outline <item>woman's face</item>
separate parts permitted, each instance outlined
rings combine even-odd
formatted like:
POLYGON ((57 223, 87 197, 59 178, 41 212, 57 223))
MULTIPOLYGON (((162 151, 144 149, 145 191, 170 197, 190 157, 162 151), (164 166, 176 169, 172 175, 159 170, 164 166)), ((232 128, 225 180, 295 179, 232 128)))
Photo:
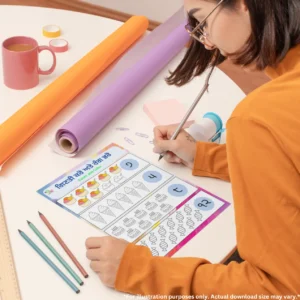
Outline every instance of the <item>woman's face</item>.
MULTIPOLYGON (((242 0, 238 0, 234 9, 229 9, 218 7, 206 21, 205 32, 208 34, 205 43, 205 47, 209 50, 215 47, 220 50, 221 54, 229 58, 232 55, 242 49, 246 43, 251 33, 251 29, 249 13, 247 8, 242 0)), ((218 2, 201 0, 184 0, 185 10, 188 12, 194 12, 193 17, 200 22, 215 8, 218 2)))

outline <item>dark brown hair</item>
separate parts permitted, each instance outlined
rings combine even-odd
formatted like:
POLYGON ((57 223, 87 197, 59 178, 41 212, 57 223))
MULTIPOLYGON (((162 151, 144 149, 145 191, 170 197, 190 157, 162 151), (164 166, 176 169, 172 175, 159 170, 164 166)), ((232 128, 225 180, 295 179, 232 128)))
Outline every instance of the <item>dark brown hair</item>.
MULTIPOLYGON (((269 66, 276 66, 286 55, 289 50, 300 43, 300 0, 244 0, 249 12, 251 23, 252 33, 245 46, 235 57, 234 64, 247 66, 255 62, 257 70, 262 70, 269 66)), ((170 76, 166 79, 167 83, 171 85, 182 86, 197 76, 201 75, 208 67, 218 65, 226 59, 216 49, 211 51, 207 50, 201 43, 191 38, 190 45, 183 59, 174 72, 170 72, 170 76)), ((221 8, 224 9, 234 9, 237 0, 225 0, 221 8)), ((199 23, 196 19, 189 17, 189 23, 194 27, 199 23)))

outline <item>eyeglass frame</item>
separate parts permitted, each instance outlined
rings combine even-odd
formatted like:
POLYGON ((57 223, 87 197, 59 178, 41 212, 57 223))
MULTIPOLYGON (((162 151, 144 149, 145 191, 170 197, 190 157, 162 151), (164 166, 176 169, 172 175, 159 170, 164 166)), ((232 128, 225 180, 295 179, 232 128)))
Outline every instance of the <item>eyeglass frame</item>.
POLYGON ((215 11, 225 0, 220 0, 219 2, 213 10, 200 22, 199 23, 192 31, 189 30, 187 26, 189 26, 189 24, 186 24, 185 27, 186 31, 188 32, 191 37, 202 43, 203 43, 203 40, 200 39, 204 38, 207 39, 207 34, 202 30, 201 29, 201 28, 205 23, 207 20, 215 11), (194 33, 198 31, 200 31, 201 34, 198 38, 194 33))

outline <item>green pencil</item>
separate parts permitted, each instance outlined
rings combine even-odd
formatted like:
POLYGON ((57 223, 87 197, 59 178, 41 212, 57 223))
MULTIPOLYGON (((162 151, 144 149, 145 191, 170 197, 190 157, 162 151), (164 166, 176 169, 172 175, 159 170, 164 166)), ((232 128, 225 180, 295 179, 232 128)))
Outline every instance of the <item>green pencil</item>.
POLYGON ((47 240, 41 233, 34 225, 34 224, 29 221, 27 221, 29 226, 40 239, 46 246, 54 255, 65 268, 70 274, 81 286, 84 284, 82 280, 80 278, 72 269, 69 265, 62 257, 47 240))
POLYGON ((73 291, 74 291, 78 294, 80 291, 66 276, 56 265, 52 262, 40 248, 23 232, 24 231, 18 230, 20 234, 33 249, 38 253, 53 270, 71 287, 73 291))

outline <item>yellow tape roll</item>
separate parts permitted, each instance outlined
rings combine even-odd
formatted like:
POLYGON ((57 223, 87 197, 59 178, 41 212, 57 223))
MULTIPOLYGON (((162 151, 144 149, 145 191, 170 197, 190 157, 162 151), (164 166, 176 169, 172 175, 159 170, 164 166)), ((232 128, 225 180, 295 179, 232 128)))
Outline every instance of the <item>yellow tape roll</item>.
POLYGON ((52 38, 59 37, 61 35, 61 31, 59 26, 55 25, 47 25, 43 27, 43 35, 47 37, 52 38))

